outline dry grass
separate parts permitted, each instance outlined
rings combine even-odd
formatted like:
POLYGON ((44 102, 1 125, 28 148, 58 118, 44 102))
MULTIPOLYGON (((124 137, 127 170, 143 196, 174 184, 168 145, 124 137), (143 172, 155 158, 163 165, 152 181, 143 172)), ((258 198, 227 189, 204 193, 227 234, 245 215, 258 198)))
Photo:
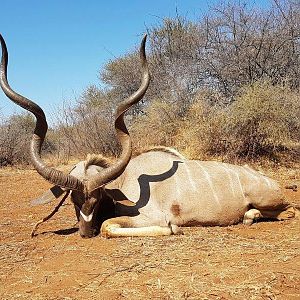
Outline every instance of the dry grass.
MULTIPOLYGON (((50 186, 32 170, 0 169, 1 208, 0 227, 0 299, 7 299, 145 299, 299 299, 300 291, 300 220, 293 220, 285 222, 271 222, 257 223, 250 227, 239 225, 227 227, 185 228, 183 236, 175 236, 156 238, 124 238, 107 240, 99 237, 87 240, 80 238, 77 232, 65 230, 72 228, 75 222, 75 216, 72 205, 68 202, 55 217, 39 229, 40 235, 34 239, 30 239, 30 232, 34 223, 51 210, 51 204, 39 207, 30 207, 29 202, 50 186), (30 187, 26 185, 30 177, 30 187)), ((300 185, 299 165, 291 169, 283 168, 264 171, 284 183, 292 181, 300 185)), ((300 204, 300 194, 287 191, 292 202, 300 204)))

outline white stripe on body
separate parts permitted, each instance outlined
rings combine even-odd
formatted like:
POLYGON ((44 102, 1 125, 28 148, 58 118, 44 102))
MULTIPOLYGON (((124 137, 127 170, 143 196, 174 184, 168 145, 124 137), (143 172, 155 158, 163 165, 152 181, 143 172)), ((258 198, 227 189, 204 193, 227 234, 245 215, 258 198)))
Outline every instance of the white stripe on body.
POLYGON ((245 199, 245 195, 244 192, 239 176, 238 172, 235 171, 230 168, 230 165, 226 164, 224 164, 224 167, 230 172, 236 176, 240 189, 243 199, 245 199))
POLYGON ((195 182, 191 175, 191 173, 187 164, 184 164, 185 169, 187 174, 188 181, 191 185, 193 190, 196 191, 197 189, 195 182))
POLYGON ((248 166, 244 166, 244 169, 250 173, 254 176, 260 181, 260 178, 262 178, 265 182, 267 184, 268 188, 272 188, 272 184, 273 185, 269 178, 266 177, 263 173, 259 172, 260 176, 259 174, 259 178, 257 174, 254 174, 255 171, 249 167, 248 166))
MULTIPOLYGON (((173 177, 175 181, 175 184, 176 194, 178 198, 180 195, 180 185, 178 179, 176 175, 176 172, 173 177)), ((173 165, 174 160, 170 159, 169 160, 171 165, 173 165)))
POLYGON ((248 175, 253 178, 254 178, 255 182, 258 184, 259 184, 261 180, 260 181, 260 176, 262 175, 258 175, 253 172, 256 172, 247 166, 243 166, 243 169, 246 173, 248 175))
POLYGON ((230 170, 223 165, 223 164, 219 165, 223 168, 227 175, 229 179, 231 190, 234 197, 236 196, 236 192, 235 191, 232 177, 230 173, 230 170))
POLYGON ((271 182, 267 177, 263 176, 262 177, 266 183, 269 189, 270 188, 271 190, 272 186, 271 182))
POLYGON ((211 190, 212 190, 213 195, 217 203, 220 204, 220 201, 218 196, 214 188, 213 183, 209 174, 205 169, 200 163, 196 161, 196 162, 199 166, 203 172, 207 180, 211 190))

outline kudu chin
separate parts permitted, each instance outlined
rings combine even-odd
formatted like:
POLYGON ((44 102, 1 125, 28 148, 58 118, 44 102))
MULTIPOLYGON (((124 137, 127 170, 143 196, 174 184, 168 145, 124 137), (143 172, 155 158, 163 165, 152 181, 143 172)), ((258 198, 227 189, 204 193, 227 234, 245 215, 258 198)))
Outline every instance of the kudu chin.
POLYGON ((295 217, 300 212, 287 202, 278 183, 270 178, 246 166, 240 166, 212 161, 188 160, 174 149, 163 147, 156 147, 144 151, 132 159, 131 139, 124 121, 124 113, 133 105, 142 99, 149 85, 150 77, 145 51, 146 35, 142 41, 140 49, 141 70, 142 74, 140 86, 136 92, 120 103, 116 110, 115 123, 116 136, 122 148, 119 158, 112 162, 99 154, 89 155, 86 160, 78 163, 69 174, 47 166, 41 158, 41 149, 47 130, 47 122, 43 111, 37 104, 12 90, 7 81, 8 52, 3 38, 0 34, 2 51, 0 84, 4 92, 13 102, 34 114, 36 118, 36 125, 31 141, 30 152, 32 163, 39 174, 54 185, 51 189, 34 202, 34 204, 45 203, 64 195, 52 213, 37 223, 32 232, 34 237, 37 226, 51 217, 58 209, 70 192, 79 224, 79 232, 82 237, 91 237, 100 233, 105 237, 136 236, 151 236, 181 234, 180 226, 226 226, 242 221, 246 226, 262 218, 271 218, 283 220, 295 217))

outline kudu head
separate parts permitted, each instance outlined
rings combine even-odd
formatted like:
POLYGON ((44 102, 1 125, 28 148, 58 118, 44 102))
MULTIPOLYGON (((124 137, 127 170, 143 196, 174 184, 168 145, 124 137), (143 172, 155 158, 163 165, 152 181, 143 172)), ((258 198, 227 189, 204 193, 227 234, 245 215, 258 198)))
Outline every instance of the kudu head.
MULTIPOLYGON (((5 42, 2 36, 0 36, 2 51, 2 55, 0 71, 0 84, 2 89, 8 98, 21 107, 35 115, 36 119, 36 123, 30 146, 30 155, 32 163, 39 174, 51 183, 68 191, 72 191, 72 197, 79 221, 79 232, 82 237, 91 237, 95 235, 97 231, 96 216, 104 191, 104 186, 121 175, 130 161, 132 153, 131 139, 124 121, 124 114, 130 107, 142 99, 149 85, 150 77, 145 51, 146 34, 143 39, 140 48, 140 53, 142 76, 141 84, 138 90, 129 97, 121 102, 116 110, 115 121, 115 125, 116 135, 122 147, 121 155, 114 163, 104 168, 96 166, 92 166, 86 170, 85 166, 81 166, 85 171, 78 176, 77 171, 66 174, 54 168, 47 166, 41 157, 41 149, 48 127, 45 115, 42 109, 37 104, 12 90, 7 80, 7 76, 8 54, 5 42)), ((76 166, 80 169, 80 165, 76 166)))

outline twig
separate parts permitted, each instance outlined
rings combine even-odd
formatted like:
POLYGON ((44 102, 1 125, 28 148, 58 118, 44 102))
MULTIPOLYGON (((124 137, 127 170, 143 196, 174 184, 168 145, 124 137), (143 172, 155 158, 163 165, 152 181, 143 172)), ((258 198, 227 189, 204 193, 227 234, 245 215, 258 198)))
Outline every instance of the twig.
POLYGON ((37 228, 41 223, 45 222, 51 218, 59 209, 62 205, 69 195, 70 191, 67 191, 65 195, 62 199, 50 214, 37 222, 34 226, 32 230, 31 235, 32 238, 38 234, 34 233, 36 232, 37 228))
MULTIPOLYGON (((102 285, 102 284, 105 280, 111 276, 115 275, 120 272, 129 271, 140 265, 137 263, 135 263, 128 267, 126 267, 120 268, 113 271, 103 276, 103 277, 100 281, 96 281, 98 282, 98 286, 102 285)), ((91 282, 91 281, 96 280, 102 275, 103 275, 102 273, 98 273, 93 276, 88 280, 89 282, 85 284, 81 284, 80 286, 81 288, 85 288, 92 283, 91 282)))

